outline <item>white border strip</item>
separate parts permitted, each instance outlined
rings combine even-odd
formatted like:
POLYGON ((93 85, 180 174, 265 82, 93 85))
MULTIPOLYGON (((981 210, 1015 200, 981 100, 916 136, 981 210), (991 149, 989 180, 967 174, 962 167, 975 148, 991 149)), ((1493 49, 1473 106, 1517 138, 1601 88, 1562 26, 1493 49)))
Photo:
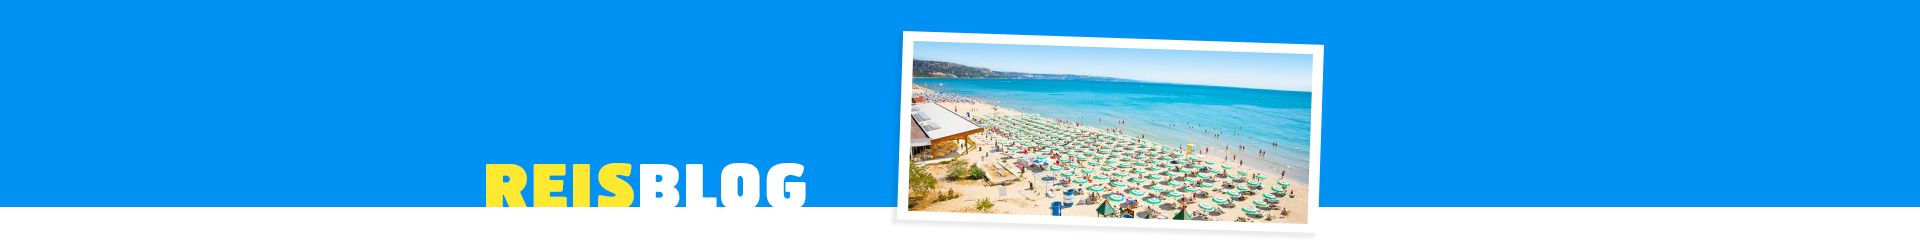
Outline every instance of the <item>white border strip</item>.
POLYGON ((1323 45, 1195 41, 1012 35, 955 33, 917 32, 903 32, 901 68, 901 109, 900 144, 898 177, 897 218, 903 220, 924 220, 1105 226, 1286 232, 1312 232, 1314 219, 1309 219, 1309 224, 1251 223, 1125 219, 994 214, 929 212, 907 211, 908 180, 906 162, 909 155, 909 133, 905 131, 910 123, 904 113, 910 111, 907 99, 911 97, 912 66, 914 41, 997 44, 1152 49, 1301 54, 1313 54, 1312 78, 1313 88, 1310 130, 1309 175, 1308 187, 1314 191, 1308 196, 1308 211, 1310 216, 1321 213, 1319 197, 1325 190, 1320 187, 1320 143, 1322 111, 1322 77, 1323 45))

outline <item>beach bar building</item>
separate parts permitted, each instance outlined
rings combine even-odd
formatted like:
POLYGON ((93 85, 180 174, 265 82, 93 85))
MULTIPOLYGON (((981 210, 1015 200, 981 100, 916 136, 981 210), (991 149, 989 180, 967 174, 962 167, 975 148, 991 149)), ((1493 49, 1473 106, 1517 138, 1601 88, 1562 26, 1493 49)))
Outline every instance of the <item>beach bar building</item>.
POLYGON ((962 151, 967 151, 976 146, 967 136, 980 132, 984 129, 961 115, 938 104, 915 97, 908 114, 912 122, 907 130, 910 135, 910 145, 916 161, 934 158, 938 158, 962 151))

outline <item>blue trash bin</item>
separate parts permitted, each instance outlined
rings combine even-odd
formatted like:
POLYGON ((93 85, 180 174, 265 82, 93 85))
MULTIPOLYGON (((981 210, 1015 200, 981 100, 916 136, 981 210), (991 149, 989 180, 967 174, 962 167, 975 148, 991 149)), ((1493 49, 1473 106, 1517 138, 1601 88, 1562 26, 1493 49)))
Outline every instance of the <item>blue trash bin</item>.
POLYGON ((1061 202, 1056 201, 1051 203, 1051 207, 1050 208, 1053 216, 1061 216, 1062 214, 1062 206, 1063 206, 1062 202, 1061 202))

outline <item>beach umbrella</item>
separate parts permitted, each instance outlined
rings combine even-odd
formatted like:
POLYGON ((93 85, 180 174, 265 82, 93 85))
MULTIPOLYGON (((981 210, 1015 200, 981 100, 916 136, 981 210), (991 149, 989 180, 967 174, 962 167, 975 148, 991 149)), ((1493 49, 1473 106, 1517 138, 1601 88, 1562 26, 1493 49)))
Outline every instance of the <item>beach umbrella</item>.
POLYGON ((1232 197, 1239 197, 1243 194, 1237 191, 1228 191, 1224 193, 1232 197))
POLYGON ((1224 198, 1216 197, 1210 199, 1215 203, 1220 204, 1224 204, 1228 202, 1229 202, 1229 200, 1224 198))
POLYGON ((1158 181, 1163 179, 1165 178, 1159 175, 1148 175, 1147 178, 1158 181))
POLYGON ((1188 183, 1197 182, 1194 178, 1190 177, 1182 177, 1181 180, 1188 183))
POLYGON ((1284 181, 1275 182, 1283 187, 1287 186, 1291 186, 1289 185, 1291 184, 1284 181))
POLYGON ((1129 182, 1139 183, 1143 183, 1147 181, 1139 178, 1131 178, 1133 179, 1129 179, 1129 182))
POLYGON ((1075 179, 1071 182, 1078 184, 1084 184, 1088 183, 1088 181, 1083 179, 1075 179))
POLYGON ((1240 191, 1244 191, 1251 190, 1245 186, 1235 186, 1234 189, 1240 191))
POLYGON ((1153 205, 1157 205, 1162 204, 1163 200, 1159 198, 1148 198, 1143 201, 1153 205))
POLYGON ((1103 166, 1099 168, 1099 169, 1103 171, 1110 171, 1114 169, 1113 167, 1107 166, 1103 166))
POLYGON ((1200 183, 1199 186, 1208 188, 1212 188, 1215 187, 1215 184, 1209 183, 1200 183))
POLYGON ((1241 208, 1241 210, 1246 213, 1249 214, 1259 213, 1261 211, 1250 207, 1245 207, 1241 208))
POLYGON ((1071 177, 1075 175, 1074 173, 1070 171, 1065 171, 1067 172, 1060 172, 1059 174, 1063 177, 1071 177))
POLYGON ((1122 172, 1123 173, 1114 173, 1113 175, 1117 177, 1128 177, 1130 174, 1122 172))
POLYGON ((1197 188, 1189 187, 1181 189, 1186 192, 1197 192, 1201 191, 1197 188))
POLYGON ((1267 194, 1262 194, 1263 197, 1267 199, 1272 199, 1276 200, 1280 197, 1271 193, 1265 193, 1267 194))
POLYGON ((1050 171, 1059 171, 1063 169, 1057 166, 1049 166, 1047 169, 1050 171))
POLYGON ((1264 180, 1268 178, 1266 175, 1256 175, 1255 178, 1260 180, 1264 180))
POLYGON ((1196 171, 1195 169, 1191 168, 1184 168, 1180 169, 1180 172, 1185 173, 1191 173, 1196 171))
POLYGON ((1255 201, 1254 204, 1259 207, 1265 207, 1272 204, 1265 201, 1255 201))
POLYGON ((1157 191, 1164 191, 1168 190, 1161 185, 1153 185, 1149 187, 1150 190, 1157 191))
POLYGON ((1204 210, 1208 211, 1210 212, 1215 210, 1216 208, 1213 206, 1209 204, 1202 203, 1197 205, 1204 210))
POLYGON ((1123 187, 1127 186, 1126 183, 1121 182, 1117 181, 1114 181, 1109 183, 1109 185, 1111 185, 1115 187, 1123 187))
POLYGON ((1221 169, 1215 168, 1211 169, 1209 169, 1208 172, 1213 173, 1220 173, 1222 172, 1221 169))
POLYGON ((1084 169, 1084 168, 1080 170, 1080 172, 1085 173, 1091 174, 1094 170, 1092 169, 1084 169))
POLYGON ((1108 176, 1104 175, 1092 175, 1093 178, 1099 180, 1105 180, 1109 178, 1108 176))
POLYGON ((1178 192, 1173 192, 1165 194, 1169 197, 1179 198, 1185 196, 1185 194, 1178 192))
POLYGON ((1185 220, 1188 218, 1187 215, 1187 211, 1182 210, 1178 213, 1171 219, 1176 220, 1185 220))
POLYGON ((1270 188, 1273 191, 1279 192, 1283 192, 1286 191, 1282 188, 1278 186, 1275 186, 1270 188))
POLYGON ((1102 192, 1107 190, 1107 188, 1103 186, 1095 185, 1096 186, 1089 187, 1088 190, 1096 192, 1102 192))
POLYGON ((1111 213, 1112 211, 1112 206, 1107 202, 1102 202, 1102 203, 1097 209, 1097 213, 1101 215, 1106 215, 1111 213))
POLYGON ((1122 163, 1118 164, 1118 167, 1126 168, 1127 167, 1131 167, 1132 165, 1128 163, 1122 163))
POLYGON ((1131 190, 1127 191, 1128 194, 1137 197, 1142 197, 1146 195, 1147 194, 1143 191, 1137 190, 1131 190))
POLYGON ((1107 195, 1107 199, 1113 201, 1124 201, 1125 197, 1121 195, 1117 194, 1110 194, 1112 195, 1107 195))

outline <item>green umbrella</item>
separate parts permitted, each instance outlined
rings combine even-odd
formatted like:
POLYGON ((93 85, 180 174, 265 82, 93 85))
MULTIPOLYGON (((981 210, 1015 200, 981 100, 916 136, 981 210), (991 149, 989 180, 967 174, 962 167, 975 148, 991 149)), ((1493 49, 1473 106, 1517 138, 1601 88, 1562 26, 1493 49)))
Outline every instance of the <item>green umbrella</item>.
POLYGON ((1131 167, 1132 165, 1128 163, 1122 163, 1118 164, 1118 167, 1126 168, 1127 167, 1131 167))
POLYGON ((1123 201, 1125 200, 1124 196, 1117 194, 1113 194, 1111 195, 1107 195, 1107 199, 1113 201, 1123 201))
POLYGON ((1123 173, 1117 173, 1113 174, 1113 176, 1120 177, 1126 177, 1130 176, 1130 174, 1122 172, 1123 173))
POLYGON ((1242 210, 1242 211, 1249 214, 1259 213, 1261 211, 1250 207, 1244 207, 1240 209, 1242 210))
POLYGON ((1184 168, 1180 169, 1180 172, 1187 173, 1191 173, 1196 171, 1195 169, 1189 168, 1184 168))
POLYGON ((1226 194, 1233 197, 1239 197, 1243 195, 1239 192, 1235 191, 1229 191, 1224 194, 1226 194))
POLYGON ((1164 191, 1167 189, 1160 185, 1154 185, 1149 187, 1150 190, 1159 191, 1164 191))
POLYGON ((1136 169, 1132 171, 1132 172, 1140 174, 1145 174, 1149 171, 1141 169, 1136 169))
POLYGON ((1191 183, 1192 182, 1198 182, 1198 181, 1191 177, 1185 177, 1181 178, 1182 181, 1191 183))
POLYGON ((1165 178, 1159 175, 1150 175, 1146 177, 1153 180, 1161 180, 1165 178))
POLYGON ((1286 186, 1290 186, 1291 184, 1284 181, 1278 181, 1276 183, 1284 187, 1286 186))
POLYGON ((1162 204, 1163 200, 1159 198, 1148 198, 1144 200, 1144 201, 1150 204, 1157 205, 1162 204))
POLYGON ((1089 174, 1093 172, 1095 170, 1091 169, 1081 169, 1080 172, 1085 173, 1089 173, 1089 174))
POLYGON ((1103 166, 1099 168, 1099 169, 1103 171, 1110 171, 1114 169, 1113 167, 1107 166, 1103 166))
POLYGON ((1070 171, 1067 171, 1058 173, 1064 177, 1071 177, 1075 175, 1074 173, 1070 171))
POLYGON ((1184 220, 1188 219, 1186 211, 1183 210, 1176 214, 1172 219, 1175 220, 1184 220))
POLYGON ((1278 186, 1274 186, 1276 187, 1271 187, 1270 189, 1277 192, 1282 192, 1286 191, 1282 188, 1278 186))
POLYGON ((1182 189, 1183 191, 1188 192, 1197 192, 1201 191, 1197 188, 1189 187, 1182 189))
POLYGON ((1177 198, 1184 197, 1185 195, 1179 192, 1172 192, 1165 194, 1169 197, 1172 197, 1177 198))
POLYGON ((1126 184, 1118 181, 1114 181, 1109 183, 1109 185, 1111 185, 1115 187, 1122 187, 1127 186, 1126 184))
POLYGON ((1099 180, 1104 180, 1108 179, 1108 176, 1104 175, 1093 175, 1093 178, 1099 180))
POLYGON ((1235 186, 1234 189, 1240 191, 1244 191, 1251 190, 1245 186, 1235 186))
POLYGON ((1264 180, 1268 178, 1266 175, 1256 175, 1255 178, 1260 180, 1264 180))
POLYGON ((1229 200, 1224 198, 1216 197, 1215 197, 1211 199, 1214 203, 1223 204, 1224 204, 1230 201, 1229 200))
POLYGON ((1265 207, 1272 204, 1270 204, 1265 201, 1255 201, 1254 204, 1259 207, 1265 207))
POLYGON ((1071 182, 1078 184, 1084 184, 1088 183, 1088 181, 1084 179, 1075 179, 1071 182))
POLYGON ((1102 203, 1097 209, 1097 213, 1101 215, 1107 215, 1113 212, 1112 207, 1108 202, 1102 202, 1102 203))
POLYGON ((1050 171, 1059 171, 1063 169, 1058 166, 1049 166, 1047 169, 1050 171))
POLYGON ((1128 194, 1137 197, 1141 197, 1146 195, 1147 194, 1143 191, 1137 190, 1131 190, 1127 191, 1128 194))
POLYGON ((1215 207, 1211 205, 1203 203, 1202 204, 1198 204, 1198 206, 1204 210, 1209 211, 1214 211, 1215 209, 1215 207))
POLYGON ((1133 178, 1128 180, 1131 182, 1138 183, 1143 183, 1148 181, 1141 179, 1137 178, 1133 178))
POLYGON ((1199 186, 1208 188, 1212 188, 1216 186, 1215 185, 1211 183, 1200 183, 1199 186))
POLYGON ((1091 191, 1098 192, 1102 192, 1107 190, 1107 188, 1103 186, 1096 185, 1088 188, 1091 191))
POLYGON ((1275 195, 1271 193, 1265 193, 1267 194, 1262 194, 1263 197, 1267 199, 1279 199, 1279 196, 1275 195))

